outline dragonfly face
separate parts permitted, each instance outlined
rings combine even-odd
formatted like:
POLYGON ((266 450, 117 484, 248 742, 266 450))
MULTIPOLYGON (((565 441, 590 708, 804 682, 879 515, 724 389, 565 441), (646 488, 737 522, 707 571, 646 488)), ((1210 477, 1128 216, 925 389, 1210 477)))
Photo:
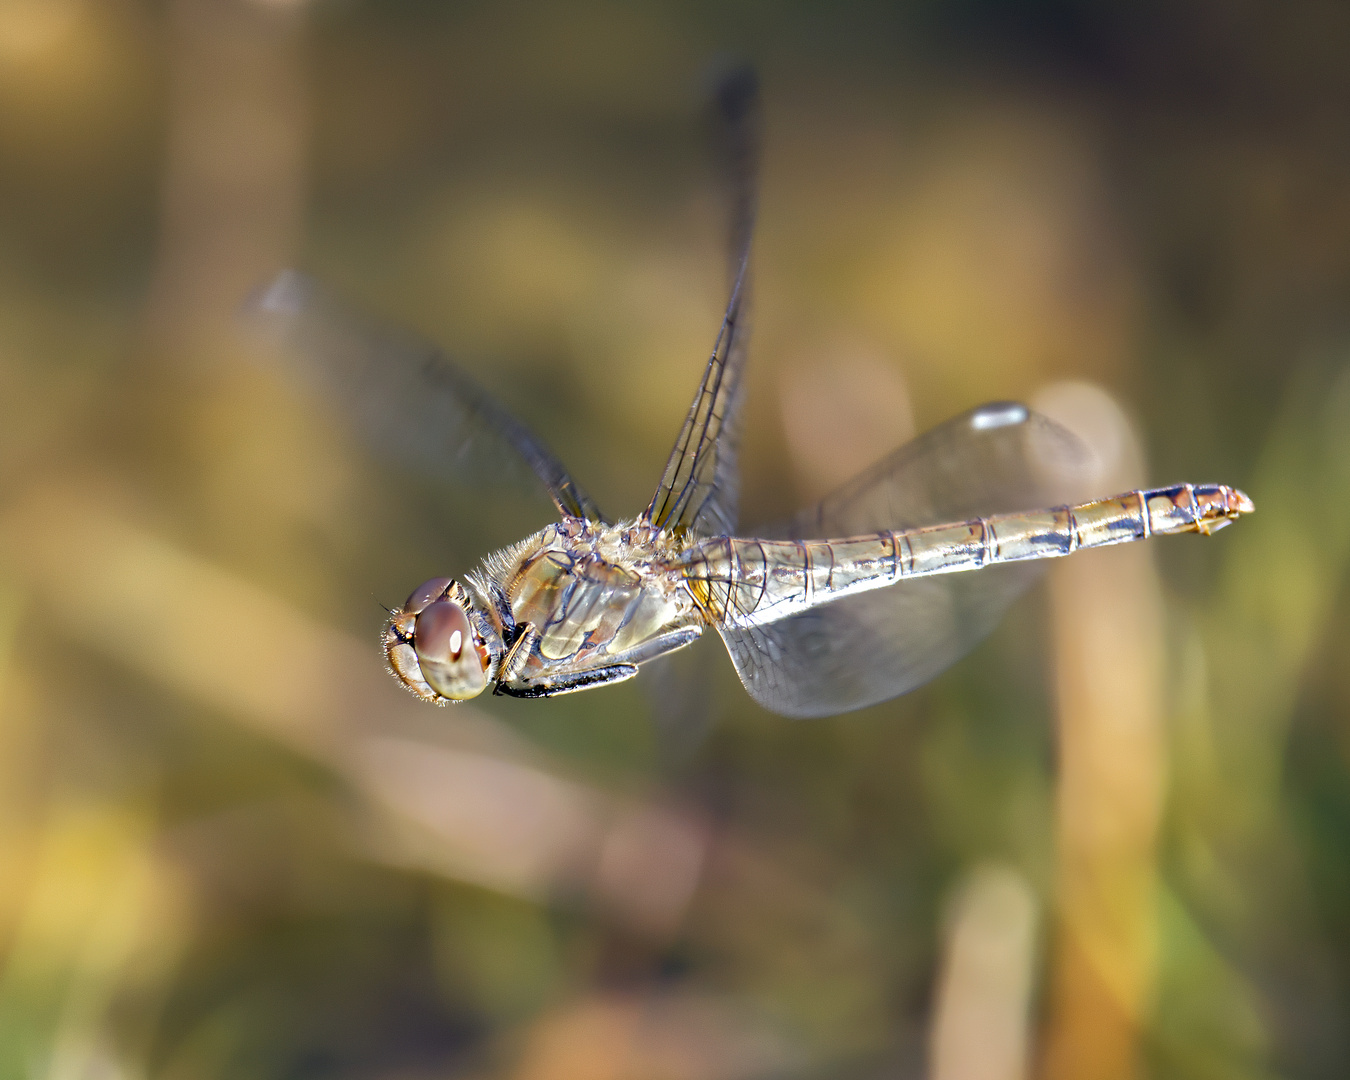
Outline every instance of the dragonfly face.
POLYGON ((550 697, 632 677, 643 663, 692 643, 707 627, 717 630, 748 693, 765 708, 793 717, 827 716, 885 701, 921 685, 961 657, 986 635, 1047 559, 1087 548, 1180 532, 1211 533, 1254 508, 1242 491, 1222 485, 1181 484, 1069 505, 1088 452, 1072 434, 1022 406, 1005 401, 970 410, 902 447, 781 526, 738 535, 738 447, 758 115, 754 77, 743 71, 723 82, 715 100, 731 204, 731 298, 705 373, 648 508, 635 520, 611 522, 542 442, 454 365, 427 347, 354 316, 301 276, 285 273, 256 300, 256 312, 283 337, 283 355, 343 403, 374 441, 405 461, 457 482, 470 472, 470 452, 484 453, 495 475, 522 464, 551 498, 558 519, 538 533, 486 559, 464 582, 436 577, 416 589, 385 627, 384 647, 391 670, 418 697, 439 704, 473 698, 487 689, 518 697, 550 697))
POLYGON ((495 655, 501 655, 501 640, 466 590, 451 578, 434 578, 415 589, 401 609, 393 614, 383 637, 389 667, 406 687, 423 699, 435 702, 468 700, 486 690, 495 655))

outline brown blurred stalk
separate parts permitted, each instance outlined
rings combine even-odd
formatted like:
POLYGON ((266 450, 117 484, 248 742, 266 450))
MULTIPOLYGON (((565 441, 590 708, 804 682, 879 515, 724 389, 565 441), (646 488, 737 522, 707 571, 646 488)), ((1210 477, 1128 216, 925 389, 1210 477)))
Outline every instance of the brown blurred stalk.
MULTIPOLYGON (((1137 544, 1079 555, 1054 568, 1051 590, 1059 744, 1057 831, 1056 913, 1042 1069, 1044 1080, 1125 1080, 1137 1074, 1139 1033, 1145 1025, 1156 978, 1155 845, 1165 773, 1163 742, 1163 608, 1150 546, 1137 544)), ((1085 438, 1097 453, 1100 462, 1092 482, 1099 496, 1141 485, 1146 477, 1138 441, 1122 412, 1104 392, 1085 385, 1063 385, 1041 394, 1037 406, 1085 438)))
POLYGON ((171 0, 168 11, 171 59, 168 145, 162 193, 160 244, 148 310, 154 343, 170 351, 201 344, 203 335, 225 330, 242 297, 292 259, 303 210, 308 126, 302 3, 265 3, 260 0, 171 0))
POLYGON ((1037 909, 1035 894, 1026 879, 1013 868, 986 863, 971 871, 959 888, 951 906, 930 1043, 930 1077, 934 1080, 1023 1080, 1027 1066, 1029 1004, 1033 981, 1037 909))

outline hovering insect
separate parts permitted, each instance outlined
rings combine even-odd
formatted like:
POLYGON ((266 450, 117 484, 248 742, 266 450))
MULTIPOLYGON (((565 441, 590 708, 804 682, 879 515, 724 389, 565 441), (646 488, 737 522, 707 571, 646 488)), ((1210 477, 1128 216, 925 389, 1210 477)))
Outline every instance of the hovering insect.
POLYGON ((423 458, 439 455, 448 471, 469 447, 523 460, 550 496, 561 519, 483 561, 461 579, 437 577, 419 586, 387 622, 382 641, 391 672, 416 696, 441 705, 492 692, 526 699, 574 692, 632 678, 645 662, 686 647, 711 627, 721 635, 746 691, 767 709, 792 717, 825 716, 888 700, 929 680, 972 648, 1034 577, 1035 561, 1165 533, 1212 533, 1254 508, 1245 493, 1223 485, 1182 484, 1045 509, 1056 497, 1055 468, 1083 453, 1073 434, 1016 403, 995 403, 964 413, 902 447, 778 529, 737 535, 739 429, 759 120, 754 74, 742 70, 721 82, 715 100, 718 141, 732 199, 730 300, 710 360, 650 504, 638 517, 611 522, 544 444, 460 370, 434 351, 379 329, 349 312, 302 275, 287 271, 260 294, 253 307, 308 370, 341 397, 378 438, 423 458))

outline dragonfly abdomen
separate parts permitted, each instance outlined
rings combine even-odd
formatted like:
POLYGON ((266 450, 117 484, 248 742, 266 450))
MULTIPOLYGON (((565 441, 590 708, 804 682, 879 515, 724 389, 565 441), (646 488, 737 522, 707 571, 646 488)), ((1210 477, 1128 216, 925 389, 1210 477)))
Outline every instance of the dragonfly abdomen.
POLYGON ((1144 539, 1152 535, 1194 531, 1212 533, 1254 506, 1245 494, 1229 486, 1184 484, 1160 489, 1140 490, 1073 506, 977 518, 959 523, 828 540, 774 540, 722 537, 702 541, 683 557, 685 579, 696 602, 714 624, 745 627, 762 624, 859 592, 884 587, 909 578, 973 570, 993 564, 1064 556, 1078 550, 1144 539))

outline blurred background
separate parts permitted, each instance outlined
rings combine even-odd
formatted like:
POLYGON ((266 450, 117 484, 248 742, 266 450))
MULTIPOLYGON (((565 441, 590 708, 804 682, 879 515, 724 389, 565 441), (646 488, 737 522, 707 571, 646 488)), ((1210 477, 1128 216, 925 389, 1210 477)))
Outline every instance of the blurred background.
POLYGON ((697 1080, 784 1077, 1009 1079, 1342 1077, 1350 1073, 1350 233, 1350 8, 1333 0, 738 3, 342 0, 0 0, 0 1075, 50 1078, 328 1077, 697 1080), (240 300, 283 266, 300 265, 368 309, 436 340, 545 437, 609 514, 633 514, 647 502, 709 351, 725 299, 721 213, 700 121, 708 79, 731 56, 758 66, 767 110, 742 517, 747 529, 819 495, 912 434, 986 399, 1027 398, 1086 434, 1101 457, 1100 493, 1185 480, 1241 485, 1259 512, 1211 541, 1184 537, 1080 556, 1055 568, 971 657, 911 696, 835 720, 790 723, 751 704, 714 637, 695 646, 680 715, 661 722, 646 678, 549 703, 496 699, 438 711, 406 696, 381 669, 381 607, 545 523, 548 510, 503 491, 437 487, 378 458, 323 404, 276 377, 237 327, 240 300))

